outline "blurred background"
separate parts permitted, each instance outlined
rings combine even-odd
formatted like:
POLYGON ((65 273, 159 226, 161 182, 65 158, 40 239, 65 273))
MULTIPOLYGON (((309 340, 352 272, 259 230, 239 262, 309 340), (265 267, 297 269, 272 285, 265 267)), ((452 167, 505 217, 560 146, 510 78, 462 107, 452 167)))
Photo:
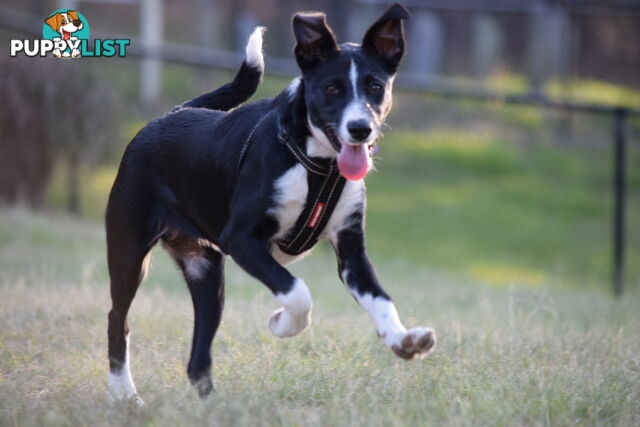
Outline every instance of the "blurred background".
MULTIPOLYGON (((640 0, 406 0, 413 17, 405 26, 408 49, 396 86, 389 131, 381 144, 376 172, 368 177, 368 244, 373 258, 425 267, 462 280, 496 286, 600 288, 609 293, 614 272, 614 195, 625 195, 626 228, 618 230, 618 249, 625 248, 624 269, 618 272, 628 289, 640 288, 640 67, 640 0), (615 167, 615 141, 624 148, 615 167)), ((225 0, 143 0, 79 1, 3 0, 0 22, 4 53, 0 58, 0 205, 21 207, 22 216, 36 215, 43 227, 55 227, 57 217, 69 215, 101 225, 107 196, 126 144, 147 121, 182 102, 228 81, 241 62, 246 39, 255 25, 265 25, 266 77, 254 99, 271 96, 284 89, 297 73, 292 57, 291 14, 301 10, 325 10, 339 41, 360 41, 366 29, 391 2, 372 0, 261 1, 225 0), (9 57, 9 39, 40 38, 45 17, 60 8, 78 9, 90 23, 92 38, 131 38, 127 57, 74 59, 9 57)), ((7 224, 0 237, 6 241, 22 239, 7 224)))

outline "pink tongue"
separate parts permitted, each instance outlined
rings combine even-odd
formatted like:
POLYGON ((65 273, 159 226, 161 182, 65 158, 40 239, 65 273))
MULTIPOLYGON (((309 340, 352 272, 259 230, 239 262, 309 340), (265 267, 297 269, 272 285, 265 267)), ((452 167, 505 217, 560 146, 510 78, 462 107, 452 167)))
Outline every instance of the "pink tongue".
POLYGON ((344 144, 343 143, 337 161, 338 167, 341 173, 346 179, 353 180, 360 180, 368 173, 368 153, 367 147, 363 144, 355 146, 344 144))

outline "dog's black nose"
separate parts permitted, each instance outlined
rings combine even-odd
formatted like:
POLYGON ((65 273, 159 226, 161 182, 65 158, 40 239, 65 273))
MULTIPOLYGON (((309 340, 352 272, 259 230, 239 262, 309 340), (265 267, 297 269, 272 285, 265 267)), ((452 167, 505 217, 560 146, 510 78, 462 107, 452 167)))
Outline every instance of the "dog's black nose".
POLYGON ((79 27, 82 25, 82 21, 80 20, 74 20, 73 22, 74 26, 79 27))
POLYGON ((359 141, 363 141, 367 139, 371 133, 372 130, 368 122, 364 120, 357 120, 355 121, 351 121, 347 123, 347 129, 350 134, 355 140, 359 141))

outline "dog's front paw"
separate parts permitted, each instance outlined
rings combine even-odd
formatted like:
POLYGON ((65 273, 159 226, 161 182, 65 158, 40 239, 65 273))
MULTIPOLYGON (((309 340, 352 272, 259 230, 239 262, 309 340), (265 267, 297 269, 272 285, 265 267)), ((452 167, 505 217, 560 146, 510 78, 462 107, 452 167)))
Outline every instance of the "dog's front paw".
POLYGON ((397 356, 407 360, 417 358, 422 358, 435 347, 436 341, 436 335, 434 329, 423 327, 416 327, 409 329, 403 337, 399 337, 399 342, 391 345, 391 348, 397 356))
POLYGON ((127 404, 139 408, 144 407, 145 403, 137 394, 125 395, 120 394, 119 391, 114 390, 110 388, 107 393, 107 396, 110 401, 115 404, 127 404))
POLYGON ((137 395, 133 395, 129 400, 133 406, 141 408, 145 406, 145 402, 137 395))
POLYGON ((313 303, 309 290, 303 280, 299 279, 295 279, 293 285, 289 291, 285 293, 280 293, 275 296, 285 307, 275 311, 271 317, 269 323, 269 328, 275 336, 282 338, 295 336, 305 330, 311 324, 311 315, 313 303))
POLYGON ((269 321, 269 330, 276 336, 282 338, 295 336, 304 331, 311 324, 311 311, 295 315, 284 309, 279 309, 274 312, 269 321))

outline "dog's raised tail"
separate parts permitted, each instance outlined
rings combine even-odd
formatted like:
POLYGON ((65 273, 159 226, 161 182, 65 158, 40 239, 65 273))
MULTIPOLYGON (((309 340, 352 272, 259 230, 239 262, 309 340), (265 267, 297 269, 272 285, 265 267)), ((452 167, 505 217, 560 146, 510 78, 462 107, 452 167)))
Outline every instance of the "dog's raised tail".
POLYGON ((265 27, 256 27, 250 36, 246 48, 246 56, 240 68, 232 81, 220 87, 213 91, 200 96, 175 107, 173 111, 183 108, 191 107, 194 108, 203 108, 222 111, 227 111, 238 106, 249 99, 255 92, 262 78, 264 67, 264 60, 262 51, 263 35, 266 29, 265 27))
POLYGON ((266 30, 266 27, 260 26, 255 28, 250 36, 245 49, 246 54, 244 62, 250 67, 259 69, 261 73, 264 69, 264 60, 262 51, 263 43, 263 35, 266 30))

